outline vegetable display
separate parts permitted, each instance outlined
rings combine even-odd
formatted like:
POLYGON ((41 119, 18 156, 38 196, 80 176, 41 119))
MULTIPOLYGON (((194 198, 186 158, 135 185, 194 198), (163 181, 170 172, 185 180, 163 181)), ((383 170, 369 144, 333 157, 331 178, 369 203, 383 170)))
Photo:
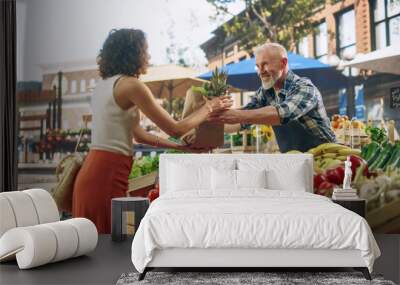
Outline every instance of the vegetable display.
POLYGON ((135 159, 132 165, 131 171, 129 177, 129 179, 131 179, 146 175, 154 171, 158 171, 159 161, 159 155, 157 155, 153 157, 149 156, 145 156, 138 159, 135 159))
MULTIPOLYGON (((400 198, 400 142, 392 144, 385 140, 381 143, 374 141, 364 146, 362 150, 352 149, 343 145, 332 143, 325 143, 306 151, 314 156, 314 193, 331 197, 334 187, 341 187, 344 177, 344 161, 348 156, 351 162, 352 176, 352 186, 358 190, 359 197, 367 200, 367 207, 369 211, 382 207, 387 203, 400 198)), ((291 151, 287 153, 298 153, 298 151, 291 151)))

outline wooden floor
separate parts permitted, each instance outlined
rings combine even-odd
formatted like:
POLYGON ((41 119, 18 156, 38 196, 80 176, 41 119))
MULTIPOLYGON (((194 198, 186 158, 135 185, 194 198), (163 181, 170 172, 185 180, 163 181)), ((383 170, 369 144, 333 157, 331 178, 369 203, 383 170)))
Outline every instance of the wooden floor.
MULTIPOLYGON (((122 273, 135 271, 130 258, 131 239, 120 243, 112 242, 109 235, 101 235, 96 250, 87 256, 84 256, 28 270, 19 270, 17 266, 16 262, 9 262, 0 265, 0 285, 17 284, 115 284, 119 277, 122 273)), ((400 235, 389 235, 377 234, 376 239, 382 252, 382 256, 375 262, 374 273, 379 273, 384 275, 385 279, 391 280, 398 284, 400 283, 400 235)))

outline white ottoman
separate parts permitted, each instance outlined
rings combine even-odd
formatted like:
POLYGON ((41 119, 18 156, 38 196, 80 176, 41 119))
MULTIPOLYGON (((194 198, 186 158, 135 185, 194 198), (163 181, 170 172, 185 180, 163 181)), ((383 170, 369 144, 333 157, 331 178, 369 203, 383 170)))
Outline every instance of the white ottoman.
POLYGON ((23 191, 4 192, 0 193, 0 262, 17 258, 16 259, 20 269, 26 269, 83 255, 95 249, 98 241, 98 235, 96 227, 90 220, 83 218, 76 218, 59 222, 59 213, 55 202, 51 196, 46 190, 40 189, 31 189, 23 191))

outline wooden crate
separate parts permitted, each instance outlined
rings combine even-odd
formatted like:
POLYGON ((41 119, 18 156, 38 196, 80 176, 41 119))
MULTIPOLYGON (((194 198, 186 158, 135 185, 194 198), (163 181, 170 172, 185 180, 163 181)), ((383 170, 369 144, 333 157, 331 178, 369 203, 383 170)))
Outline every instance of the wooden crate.
POLYGON ((129 179, 129 184, 127 194, 127 196, 131 196, 133 193, 131 192, 137 191, 141 190, 139 189, 147 188, 155 184, 156 177, 158 176, 158 172, 156 171, 146 175, 132 179, 129 179))
POLYGON ((393 201, 384 205, 384 206, 377 209, 371 211, 367 213, 367 215, 366 219, 371 227, 374 231, 375 233, 375 230, 381 228, 387 223, 391 221, 400 217, 400 199, 397 199, 393 201))

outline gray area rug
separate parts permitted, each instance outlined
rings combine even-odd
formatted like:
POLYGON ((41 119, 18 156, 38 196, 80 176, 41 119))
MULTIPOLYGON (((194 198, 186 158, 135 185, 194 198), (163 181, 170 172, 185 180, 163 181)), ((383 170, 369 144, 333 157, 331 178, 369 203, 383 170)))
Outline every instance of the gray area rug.
POLYGON ((366 280, 361 272, 148 272, 144 280, 138 281, 139 273, 132 273, 122 274, 116 284, 118 285, 149 284, 155 284, 159 285, 168 284, 174 285, 195 284, 231 285, 235 284, 239 285, 248 284, 260 284, 287 285, 308 284, 341 285, 375 284, 384 285, 395 285, 393 281, 384 280, 382 276, 378 275, 372 275, 373 281, 366 280))

